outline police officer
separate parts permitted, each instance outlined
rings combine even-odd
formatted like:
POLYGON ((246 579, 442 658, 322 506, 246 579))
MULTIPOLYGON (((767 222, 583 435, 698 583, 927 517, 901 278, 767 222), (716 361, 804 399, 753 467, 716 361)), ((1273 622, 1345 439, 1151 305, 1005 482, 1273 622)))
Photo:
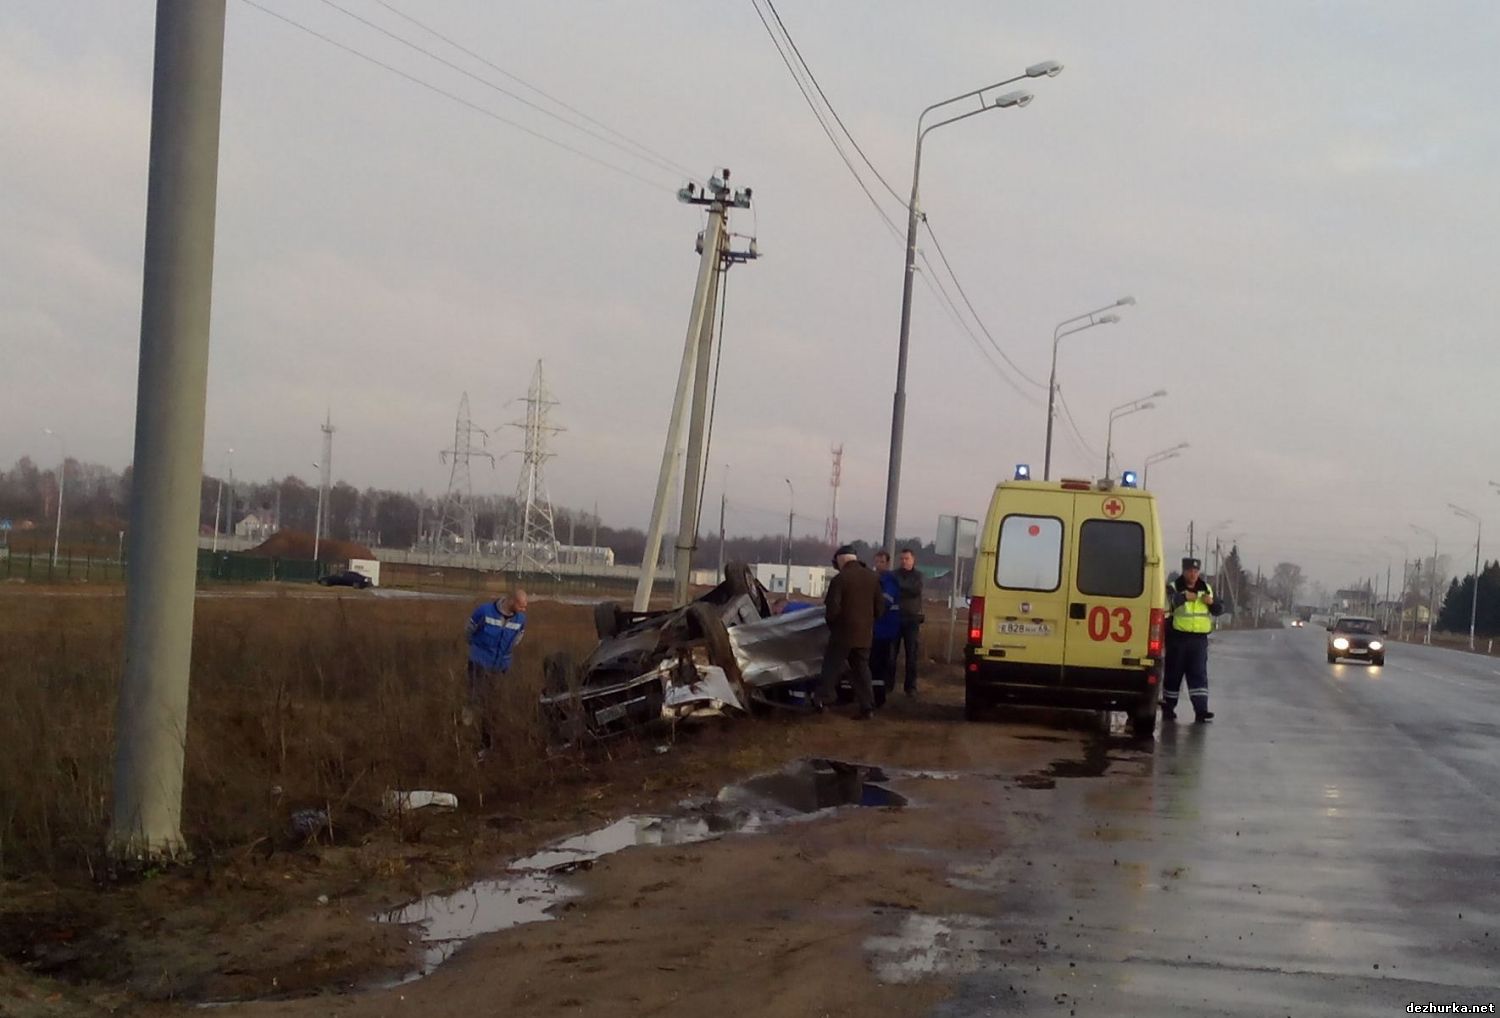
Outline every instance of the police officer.
POLYGON ((1162 695, 1163 720, 1173 721, 1183 679, 1185 675, 1197 722, 1210 722, 1215 715, 1208 708, 1207 664, 1208 656, 1208 636, 1214 629, 1213 619, 1223 613, 1223 607, 1217 601, 1209 584, 1201 577, 1201 561, 1192 557, 1182 559, 1182 572, 1169 586, 1169 603, 1172 615, 1167 644, 1165 688, 1162 695))

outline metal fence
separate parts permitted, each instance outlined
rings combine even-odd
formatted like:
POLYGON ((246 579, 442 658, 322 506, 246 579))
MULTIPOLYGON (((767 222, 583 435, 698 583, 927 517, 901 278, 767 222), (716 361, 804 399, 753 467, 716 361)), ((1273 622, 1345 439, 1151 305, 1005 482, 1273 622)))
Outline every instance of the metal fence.
MULTIPOLYGON (((116 557, 97 557, 85 555, 61 555, 54 561, 50 552, 17 553, 13 550, 0 556, 0 580, 42 583, 119 583, 125 580, 125 563, 116 557)), ((199 550, 197 566, 197 582, 253 583, 258 582, 313 582, 344 563, 327 560, 316 561, 253 557, 230 553, 199 550)))

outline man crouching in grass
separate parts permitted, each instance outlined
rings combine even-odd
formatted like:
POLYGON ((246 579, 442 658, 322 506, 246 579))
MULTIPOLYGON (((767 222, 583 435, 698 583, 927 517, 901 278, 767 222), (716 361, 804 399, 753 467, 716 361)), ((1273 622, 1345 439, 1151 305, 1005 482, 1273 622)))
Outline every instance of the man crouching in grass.
POLYGON ((527 593, 519 588, 510 595, 480 605, 472 612, 466 627, 469 650, 467 669, 468 711, 478 715, 480 728, 480 759, 492 746, 491 713, 496 684, 510 668, 514 652, 524 634, 526 623, 527 593))

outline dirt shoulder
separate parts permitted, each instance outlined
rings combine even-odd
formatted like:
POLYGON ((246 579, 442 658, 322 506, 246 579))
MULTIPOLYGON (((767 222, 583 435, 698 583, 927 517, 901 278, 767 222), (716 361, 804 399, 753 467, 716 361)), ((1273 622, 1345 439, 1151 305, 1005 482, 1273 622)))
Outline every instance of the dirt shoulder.
POLYGON ((962 680, 956 668, 931 672, 921 701, 896 700, 871 723, 838 716, 753 720, 683 735, 662 754, 653 742, 621 743, 598 765, 566 774, 526 805, 436 818, 392 836, 382 831, 351 844, 278 850, 262 847, 114 891, 34 885, 9 887, 3 930, 7 956, 27 960, 14 938, 28 936, 38 957, 0 969, 0 1000, 17 1016, 176 1012, 172 1003, 318 993, 315 997, 231 1007, 229 1014, 384 1014, 403 1001, 422 1014, 648 1014, 667 1009, 699 1013, 742 999, 738 1014, 905 1014, 920 1011, 940 988, 883 986, 870 975, 860 944, 909 910, 952 909, 956 892, 944 877, 955 853, 991 851, 949 811, 925 808, 955 794, 1014 795, 1014 777, 1058 756, 1077 755, 1080 740, 1053 732, 1036 741, 1016 738, 1017 729, 961 722, 962 680), (562 919, 478 938, 432 976, 392 991, 348 993, 348 989, 410 970, 417 952, 407 930, 369 921, 377 911, 496 872, 513 859, 562 836, 604 824, 627 813, 668 809, 686 798, 708 796, 735 779, 818 755, 905 769, 995 774, 994 783, 905 778, 914 806, 900 810, 854 810, 758 836, 737 836, 687 847, 626 850, 577 878, 586 895, 569 905, 562 919))

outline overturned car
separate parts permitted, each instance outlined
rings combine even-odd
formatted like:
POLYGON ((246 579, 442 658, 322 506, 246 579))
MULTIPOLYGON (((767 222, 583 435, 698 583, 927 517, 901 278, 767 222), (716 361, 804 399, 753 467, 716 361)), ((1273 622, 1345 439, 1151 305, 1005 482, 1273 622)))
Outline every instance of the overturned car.
POLYGON ((581 665, 562 653, 550 655, 544 663, 547 684, 539 702, 554 734, 565 741, 607 737, 656 723, 741 715, 757 708, 810 709, 812 691, 819 678, 828 632, 822 606, 805 605, 774 613, 766 591, 748 566, 736 563, 726 567, 724 581, 694 601, 669 610, 634 612, 608 602, 595 607, 595 623, 600 642, 581 665))

